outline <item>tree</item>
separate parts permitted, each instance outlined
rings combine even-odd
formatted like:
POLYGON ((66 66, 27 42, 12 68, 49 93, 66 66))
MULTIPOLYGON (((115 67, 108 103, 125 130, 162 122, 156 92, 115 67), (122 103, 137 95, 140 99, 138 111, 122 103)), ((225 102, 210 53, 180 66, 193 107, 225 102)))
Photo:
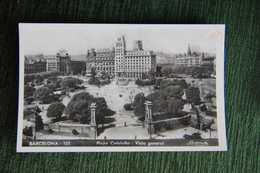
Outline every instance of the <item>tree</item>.
POLYGON ((156 75, 156 72, 155 71, 151 69, 148 74, 150 75, 148 75, 150 80, 154 80, 156 75))
POLYGON ((79 85, 83 83, 83 81, 79 79, 77 79, 73 77, 66 77, 68 78, 64 78, 61 82, 60 87, 61 85, 61 88, 65 89, 74 88, 74 89, 79 85))
MULTIPOLYGON (((163 89, 157 91, 152 93, 147 96, 147 100, 151 101, 153 104, 153 112, 158 113, 162 113, 169 114, 169 117, 174 116, 179 113, 179 111, 183 109, 184 103, 182 99, 183 94, 183 90, 180 86, 176 85, 177 86, 171 85, 168 84, 173 84, 168 82, 163 84, 163 89)), ((164 115, 159 115, 162 116, 164 115)))
POLYGON ((91 78, 95 78, 96 74, 97 74, 95 68, 93 66, 91 69, 91 78))
POLYGON ((169 77, 169 76, 172 72, 172 68, 168 67, 164 67, 163 69, 162 67, 162 73, 165 75, 163 76, 169 77))
POLYGON ((53 103, 48 107, 47 112, 47 117, 51 118, 52 117, 57 118, 55 119, 60 119, 62 114, 63 114, 63 112, 65 108, 64 104, 62 103, 53 103))
POLYGON ((86 71, 82 71, 81 74, 83 76, 85 76, 86 75, 86 71))
POLYGON ((168 88, 166 87, 170 86, 174 85, 173 81, 169 80, 162 80, 160 83, 160 88, 163 89, 168 88))
POLYGON ((191 87, 187 88, 185 92, 186 94, 186 99, 188 103, 192 103, 196 105, 200 103, 201 99, 200 98, 200 92, 199 88, 194 87, 191 87))
POLYGON ((30 97, 33 97, 33 95, 36 90, 34 87, 26 86, 24 88, 24 99, 26 99, 30 97))
POLYGON ((101 81, 97 78, 96 77, 94 78, 90 78, 88 82, 90 83, 88 84, 100 86, 101 85, 101 81))
POLYGON ((89 84, 93 85, 97 85, 97 86, 101 85, 101 84, 100 80, 96 77, 96 73, 97 74, 95 69, 93 66, 91 69, 91 77, 88 82, 89 82, 89 84))
POLYGON ((70 101, 67 106, 65 110, 65 113, 71 120, 79 122, 84 124, 89 123, 91 119, 90 114, 91 116, 90 107, 91 103, 95 103, 97 104, 96 113, 96 120, 97 124, 101 124, 105 122, 105 117, 113 115, 115 112, 109 109, 104 98, 94 98, 93 96, 86 92, 80 92, 82 93, 75 94, 70 101))
POLYGON ((162 79, 156 79, 155 82, 155 86, 154 87, 155 89, 159 89, 160 87, 160 86, 162 79))
POLYGON ((145 102, 146 98, 145 99, 144 93, 140 93, 136 95, 135 94, 133 105, 135 105, 141 102, 145 102))
POLYGON ((35 78, 36 84, 40 84, 44 81, 45 77, 44 79, 44 74, 40 73, 36 73, 35 78))
POLYGON ((167 112, 170 113, 174 114, 178 114, 178 112, 182 110, 184 105, 183 101, 181 99, 177 99, 173 97, 171 99, 167 100, 168 105, 167 106, 167 110, 168 108, 167 112))
POLYGON ((47 87, 42 87, 40 88, 39 88, 35 91, 33 96, 35 100, 38 100, 43 102, 44 103, 49 103, 53 101, 53 95, 51 90, 47 87))
POLYGON ((132 105, 133 104, 127 103, 124 105, 124 109, 128 111, 129 110, 133 110, 132 105))
POLYGON ((36 132, 42 130, 44 127, 43 121, 41 116, 37 115, 35 118, 36 123, 35 121, 36 128, 35 126, 35 128, 36 132))
POLYGON ((144 117, 145 115, 145 106, 144 102, 141 102, 137 104, 134 106, 134 112, 135 116, 140 117, 144 117))
POLYGON ((179 99, 181 99, 184 93, 183 94, 183 89, 181 87, 177 86, 168 86, 168 87, 161 91, 161 94, 163 98, 169 99, 173 97, 179 99))
POLYGON ((139 86, 143 86, 144 85, 142 80, 141 80, 138 78, 135 82, 135 84, 139 86))
POLYGON ((24 77, 24 83, 25 85, 30 82, 34 82, 35 76, 35 74, 25 74, 24 77))
POLYGON ((176 79, 174 80, 173 81, 174 85, 178 85, 179 86, 183 89, 189 88, 188 87, 188 85, 185 80, 181 79, 181 80, 176 79))
POLYGON ((142 117, 145 115, 145 107, 144 103, 146 99, 143 93, 139 93, 141 94, 137 94, 134 98, 133 107, 134 105, 134 112, 135 116, 142 117))
POLYGON ((110 82, 110 78, 109 74, 104 71, 102 71, 101 74, 100 79, 104 81, 101 82, 100 80, 100 84, 103 85, 111 83, 110 82))

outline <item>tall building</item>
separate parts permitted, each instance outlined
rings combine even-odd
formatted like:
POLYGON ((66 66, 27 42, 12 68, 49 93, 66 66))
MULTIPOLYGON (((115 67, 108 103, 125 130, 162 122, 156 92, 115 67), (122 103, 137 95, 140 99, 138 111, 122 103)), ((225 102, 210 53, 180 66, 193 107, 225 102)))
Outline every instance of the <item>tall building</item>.
POLYGON ((69 54, 68 54, 66 50, 60 50, 59 53, 56 54, 57 62, 57 67, 59 71, 67 74, 70 74, 71 70, 70 66, 71 64, 71 58, 69 54))
POLYGON ((145 51, 143 50, 142 41, 140 40, 134 42, 134 49, 131 51, 127 51, 126 48, 126 44, 124 36, 117 38, 115 44, 115 75, 116 77, 127 78, 135 78, 133 79, 142 78, 148 75, 150 71, 155 71, 156 69, 156 55, 152 52, 154 51, 145 51))
POLYGON ((143 51, 143 47, 142 42, 141 40, 136 40, 138 41, 134 41, 134 45, 133 50, 136 51, 143 51))
POLYGON ((104 72, 111 76, 114 76, 115 64, 114 66, 115 60, 115 55, 114 50, 106 49, 100 49, 96 51, 95 50, 93 47, 90 52, 88 49, 86 64, 86 73, 89 74, 91 73, 91 69, 92 67, 95 68, 96 71, 99 76, 102 72, 104 72))

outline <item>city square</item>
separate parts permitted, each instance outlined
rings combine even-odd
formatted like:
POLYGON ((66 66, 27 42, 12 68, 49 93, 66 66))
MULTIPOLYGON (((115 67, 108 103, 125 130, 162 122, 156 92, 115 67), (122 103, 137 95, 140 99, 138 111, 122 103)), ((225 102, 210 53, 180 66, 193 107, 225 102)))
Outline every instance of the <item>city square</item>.
MULTIPOLYGON (((69 141, 65 145, 83 146, 112 145, 128 145, 139 146, 144 145, 183 146, 198 145, 217 146, 219 137, 219 122, 217 110, 216 83, 216 54, 214 49, 209 45, 205 48, 190 43, 186 44, 186 51, 171 53, 160 51, 156 49, 146 48, 149 39, 144 32, 142 39, 136 38, 129 43, 129 36, 121 35, 114 36, 114 41, 107 40, 110 46, 87 47, 84 54, 71 54, 65 49, 60 49, 53 53, 24 54, 24 89, 22 135, 24 146, 37 145, 31 141, 51 141, 63 145, 60 141, 69 141)), ((160 48, 159 43, 151 43, 160 48)), ((161 40, 165 47, 170 47, 161 40)))

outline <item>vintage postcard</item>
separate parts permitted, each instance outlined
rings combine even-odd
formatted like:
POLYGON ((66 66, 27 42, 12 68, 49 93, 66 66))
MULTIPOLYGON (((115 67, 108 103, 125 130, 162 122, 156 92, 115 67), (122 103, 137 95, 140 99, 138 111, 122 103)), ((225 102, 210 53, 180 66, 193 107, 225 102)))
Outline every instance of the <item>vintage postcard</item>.
POLYGON ((131 151, 227 151, 225 124, 224 97, 224 51, 225 25, 196 25, 110 24, 29 24, 24 23, 19 24, 20 56, 19 106, 18 119, 17 152, 88 152, 131 151))

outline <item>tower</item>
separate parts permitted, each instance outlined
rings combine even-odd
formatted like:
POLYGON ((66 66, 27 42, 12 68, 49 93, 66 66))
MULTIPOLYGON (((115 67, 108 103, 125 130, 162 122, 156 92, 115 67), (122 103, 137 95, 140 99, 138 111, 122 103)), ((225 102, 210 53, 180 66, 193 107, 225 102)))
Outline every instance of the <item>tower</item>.
POLYGON ((126 44, 124 36, 123 36, 116 38, 115 49, 115 76, 118 77, 123 77, 123 75, 125 71, 125 57, 124 57, 126 49, 126 44))
POLYGON ((66 50, 60 50, 59 53, 56 54, 57 61, 58 65, 57 65, 60 72, 62 72, 68 74, 71 72, 71 67, 70 69, 71 63, 71 58, 69 54, 68 54, 66 50))
POLYGON ((191 54, 190 43, 188 46, 187 55, 190 56, 191 56, 191 54))
POLYGON ((120 52, 122 54, 124 54, 126 49, 126 44, 124 36, 120 36, 122 37, 118 37, 116 40, 115 47, 115 54, 116 52, 119 56, 120 52))
POLYGON ((202 60, 205 58, 204 51, 201 56, 202 60))
POLYGON ((134 40, 134 45, 133 50, 136 51, 143 51, 143 47, 142 42, 141 40, 136 40, 135 42, 134 40))

